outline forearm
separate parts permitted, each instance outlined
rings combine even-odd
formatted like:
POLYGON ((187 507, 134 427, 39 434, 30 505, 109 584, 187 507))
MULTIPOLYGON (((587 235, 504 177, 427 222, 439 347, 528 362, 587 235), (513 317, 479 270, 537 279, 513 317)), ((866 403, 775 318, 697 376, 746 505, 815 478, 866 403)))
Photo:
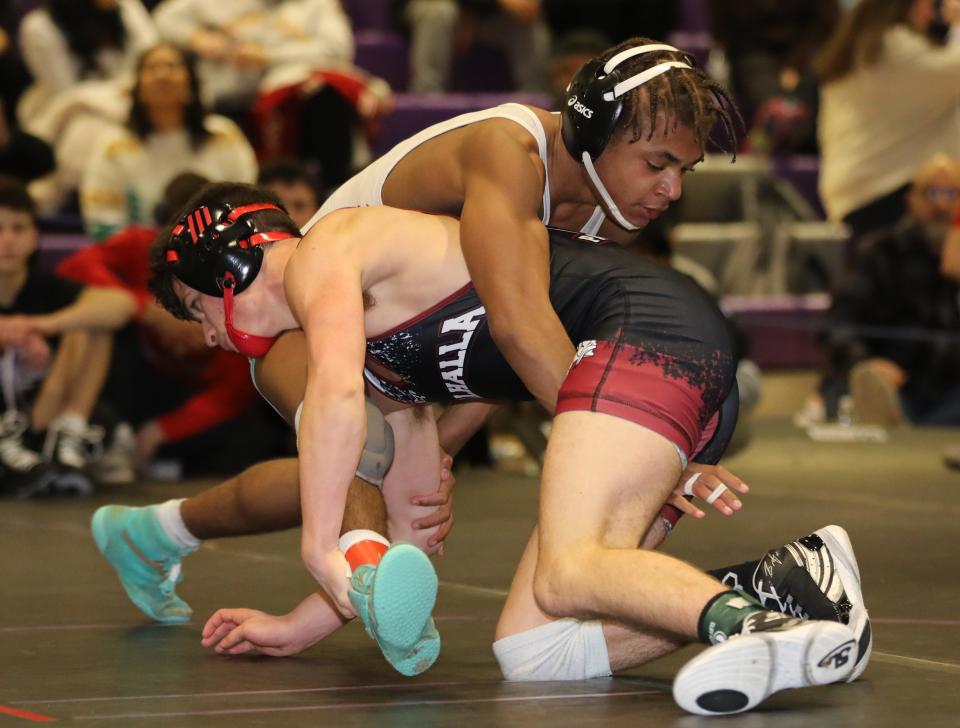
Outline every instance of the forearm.
POLYGON ((493 404, 481 402, 472 402, 449 406, 437 421, 437 426, 440 446, 447 454, 456 455, 465 444, 476 432, 482 428, 499 406, 493 404))
POLYGON ((575 356, 575 349, 555 313, 550 309, 552 315, 533 318, 526 313, 527 325, 523 327, 515 326, 499 326, 491 321, 491 332, 498 347, 511 367, 538 402, 552 415, 555 410, 559 389, 575 356))
POLYGON ((301 507, 303 518, 302 551, 308 562, 311 555, 330 551, 337 548, 349 485, 355 473, 366 433, 364 400, 362 390, 344 392, 339 396, 312 397, 309 386, 301 421, 300 440, 300 459, 301 507))
POLYGON ((119 329, 133 318, 138 308, 138 302, 135 296, 126 291, 112 288, 86 288, 73 304, 53 313, 37 317, 37 327, 46 335, 55 335, 81 329, 99 329, 112 330, 119 329))
POLYGON ((348 621, 340 615, 324 593, 319 591, 311 594, 307 597, 288 614, 284 618, 297 636, 299 650, 307 648, 329 635, 348 621))

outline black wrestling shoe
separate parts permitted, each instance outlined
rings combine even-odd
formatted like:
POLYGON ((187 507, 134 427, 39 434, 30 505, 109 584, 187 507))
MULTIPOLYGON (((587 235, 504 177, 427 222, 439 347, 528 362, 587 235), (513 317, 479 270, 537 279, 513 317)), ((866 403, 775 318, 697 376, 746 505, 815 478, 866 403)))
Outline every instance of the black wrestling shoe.
POLYGON ((856 636, 857 648, 855 666, 848 679, 852 681, 858 678, 867 666, 872 649, 872 634, 870 622, 863 598, 858 564, 847 532, 839 526, 830 525, 798 540, 767 552, 758 564, 753 576, 753 586, 761 603, 765 608, 803 619, 836 621, 850 626, 856 636))

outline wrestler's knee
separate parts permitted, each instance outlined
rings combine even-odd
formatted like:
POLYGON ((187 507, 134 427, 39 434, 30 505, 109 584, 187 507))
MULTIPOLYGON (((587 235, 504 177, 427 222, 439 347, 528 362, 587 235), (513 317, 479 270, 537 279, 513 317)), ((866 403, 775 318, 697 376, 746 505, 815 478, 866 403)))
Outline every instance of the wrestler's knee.
POLYGON ((498 640, 493 644, 493 651, 501 669, 504 679, 510 681, 541 681, 580 680, 609 676, 611 672, 609 656, 601 622, 593 620, 560 619, 498 640))
POLYGON ((539 607, 547 614, 553 617, 574 617, 584 614, 586 606, 582 598, 584 577, 590 565, 590 549, 586 548, 561 550, 549 552, 544 550, 541 542, 541 549, 534 576, 534 597, 539 607))

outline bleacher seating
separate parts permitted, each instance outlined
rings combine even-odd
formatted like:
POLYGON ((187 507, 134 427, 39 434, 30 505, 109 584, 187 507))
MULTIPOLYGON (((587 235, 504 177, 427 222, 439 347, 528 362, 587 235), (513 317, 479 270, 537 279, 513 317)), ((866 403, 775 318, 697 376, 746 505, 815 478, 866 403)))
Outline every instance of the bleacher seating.
POLYGON ((750 343, 749 357, 763 369, 797 369, 818 367, 822 360, 817 340, 817 333, 821 322, 830 304, 830 297, 826 293, 800 296, 785 295, 779 296, 732 296, 722 299, 722 307, 727 314, 735 317, 744 330, 750 343))

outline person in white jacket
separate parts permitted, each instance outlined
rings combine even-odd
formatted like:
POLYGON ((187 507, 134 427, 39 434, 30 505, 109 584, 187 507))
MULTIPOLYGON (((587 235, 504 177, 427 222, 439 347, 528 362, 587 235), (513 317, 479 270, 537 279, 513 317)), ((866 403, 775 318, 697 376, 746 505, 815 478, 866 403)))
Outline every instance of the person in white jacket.
POLYGON ((199 84, 194 63, 178 48, 168 43, 160 43, 142 55, 138 64, 131 108, 126 127, 114 129, 102 135, 96 152, 84 173, 80 194, 81 208, 87 233, 99 240, 131 224, 151 225, 167 184, 180 173, 192 171, 214 180, 253 182, 257 175, 257 162, 251 145, 237 125, 225 117, 209 113, 199 97, 199 84))
POLYGON ((848 223, 855 239, 872 230, 895 224, 905 211, 905 193, 919 164, 938 153, 960 156, 960 45, 937 42, 929 31, 937 24, 955 25, 960 19, 960 0, 944 0, 938 11, 933 0, 862 0, 843 20, 818 61, 818 73, 823 84, 818 134, 822 158, 820 195, 831 219, 848 223))
POLYGON ((128 109, 126 93, 137 58, 158 39, 151 17, 140 0, 48 0, 43 6, 28 13, 21 24, 19 42, 25 64, 35 80, 18 103, 17 114, 21 128, 53 145, 58 168, 56 172, 33 192, 38 196, 42 212, 55 209, 68 191, 76 186, 93 149, 89 141, 107 127, 121 123, 128 109))
POLYGON ((199 72, 207 99, 215 104, 231 100, 249 101, 258 92, 301 81, 316 67, 347 66, 353 62, 354 46, 351 25, 338 0, 234 0, 229 3, 212 3, 205 0, 164 0, 155 8, 154 17, 163 38, 197 54, 200 58, 199 72))

